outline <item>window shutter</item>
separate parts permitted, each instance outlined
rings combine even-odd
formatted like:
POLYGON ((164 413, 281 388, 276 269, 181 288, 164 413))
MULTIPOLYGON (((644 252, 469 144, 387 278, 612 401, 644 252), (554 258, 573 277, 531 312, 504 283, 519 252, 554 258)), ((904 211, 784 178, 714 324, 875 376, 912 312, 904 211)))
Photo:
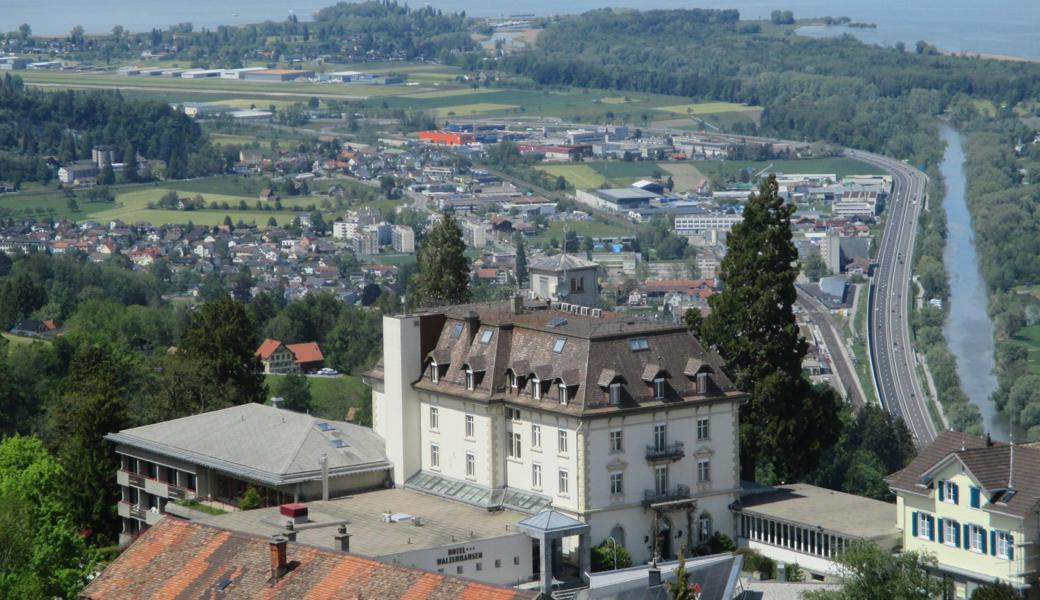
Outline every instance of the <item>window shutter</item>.
POLYGON ((938 497, 940 501, 944 501, 945 499, 944 481, 942 480, 937 481, 938 497))
POLYGON ((935 537, 934 516, 927 516, 929 527, 928 526, 929 532, 928 531, 930 541, 935 541, 935 537))
POLYGON ((992 556, 996 556, 996 549, 997 545, 996 540, 996 530, 990 530, 990 553, 992 556))
POLYGON ((954 526, 954 545, 959 548, 962 545, 960 544, 961 540, 960 527, 954 526))
POLYGON ((940 544, 944 543, 944 522, 942 518, 939 518, 937 522, 938 532, 938 540, 940 544))
POLYGON ((962 540, 964 549, 970 549, 970 526, 966 524, 962 527, 964 531, 962 540))
POLYGON ((1008 559, 1013 561, 1014 557, 1014 536, 1008 534, 1008 559))
POLYGON ((953 483, 952 488, 952 501, 955 505, 959 503, 959 486, 953 483))
POLYGON ((980 489, 976 487, 970 487, 970 506, 973 508, 980 508, 981 503, 980 494, 980 489))
POLYGON ((985 529, 983 529, 980 536, 981 550, 982 554, 987 554, 987 537, 985 529))
POLYGON ((918 512, 911 512, 912 528, 912 536, 916 538, 919 534, 918 525, 918 512))

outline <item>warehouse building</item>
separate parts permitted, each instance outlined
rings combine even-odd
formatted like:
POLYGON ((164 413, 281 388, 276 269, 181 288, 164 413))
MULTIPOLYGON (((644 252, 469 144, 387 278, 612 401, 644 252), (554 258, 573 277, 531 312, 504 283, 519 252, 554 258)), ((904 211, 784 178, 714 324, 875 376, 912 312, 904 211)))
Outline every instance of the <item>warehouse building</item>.
POLYGON ((242 73, 241 79, 248 81, 269 81, 284 82, 299 79, 308 79, 314 76, 314 72, 307 70, 277 69, 261 69, 242 73))

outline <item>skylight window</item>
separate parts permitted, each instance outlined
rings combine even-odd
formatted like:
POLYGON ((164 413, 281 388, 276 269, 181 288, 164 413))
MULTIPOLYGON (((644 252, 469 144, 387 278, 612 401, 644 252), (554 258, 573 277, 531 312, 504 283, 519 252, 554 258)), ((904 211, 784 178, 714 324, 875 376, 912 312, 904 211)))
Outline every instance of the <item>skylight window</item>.
POLYGON ((317 425, 320 430, 323 431, 330 431, 334 429, 334 427, 330 424, 326 422, 319 422, 317 425))
POLYGON ((483 344, 488 344, 491 340, 493 333, 492 329, 485 329, 481 335, 480 342, 483 344))
POLYGON ((649 349, 649 344, 647 338, 643 337, 636 338, 631 338, 629 341, 631 351, 643 351, 649 349))
POLYGON ((562 317, 556 317, 548 322, 548 326, 554 328, 561 327, 567 324, 567 319, 562 317))
POLYGON ((563 337, 556 338, 553 348, 553 352, 558 354, 562 352, 566 344, 567 338, 563 337))
POLYGON ((452 329, 451 338, 458 338, 461 334, 463 330, 463 323, 456 323, 452 329))
POLYGON ((341 439, 337 439, 332 441, 332 443, 335 448, 344 448, 349 447, 349 445, 347 441, 341 439))

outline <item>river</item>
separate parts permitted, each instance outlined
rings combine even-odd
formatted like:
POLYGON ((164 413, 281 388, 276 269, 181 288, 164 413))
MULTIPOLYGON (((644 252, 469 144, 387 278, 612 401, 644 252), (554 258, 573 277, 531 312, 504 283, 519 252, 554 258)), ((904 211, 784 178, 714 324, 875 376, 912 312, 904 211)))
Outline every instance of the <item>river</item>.
POLYGON ((990 397, 996 388, 994 328, 987 311, 988 301, 987 288, 981 276, 971 220, 967 205, 966 179, 963 168, 965 157, 960 134, 951 127, 942 124, 940 133, 947 145, 940 169, 945 182, 946 192, 943 204, 947 217, 947 239, 943 258, 950 284, 949 313, 943 332, 957 363, 957 370, 963 389, 972 403, 979 407, 986 430, 996 439, 1008 440, 1008 419, 1000 414, 990 397))

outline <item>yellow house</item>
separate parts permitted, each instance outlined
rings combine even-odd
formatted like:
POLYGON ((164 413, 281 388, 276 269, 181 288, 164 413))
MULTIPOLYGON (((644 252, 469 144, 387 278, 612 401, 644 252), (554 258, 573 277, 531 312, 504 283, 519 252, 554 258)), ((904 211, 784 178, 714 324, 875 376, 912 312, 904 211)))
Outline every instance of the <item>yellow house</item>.
POLYGON ((1030 599, 1040 598, 1038 587, 1038 502, 1040 498, 1040 448, 1008 445, 956 432, 944 432, 923 450, 912 463, 886 480, 897 497, 897 528, 902 530, 903 549, 932 554, 937 558, 939 574, 953 582, 956 598, 970 598, 975 588, 983 583, 999 581, 1009 584, 1030 599))

